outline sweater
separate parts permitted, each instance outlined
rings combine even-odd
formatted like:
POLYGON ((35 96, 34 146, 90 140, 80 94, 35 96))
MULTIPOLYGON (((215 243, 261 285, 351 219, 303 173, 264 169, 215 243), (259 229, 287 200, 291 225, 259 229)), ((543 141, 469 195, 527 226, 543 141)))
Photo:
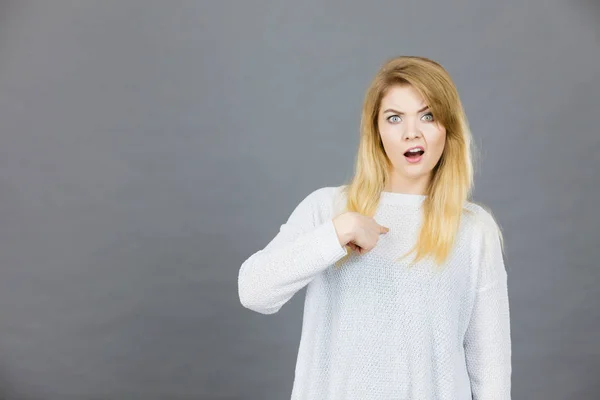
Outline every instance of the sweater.
POLYGON ((299 203, 271 241, 244 261, 238 273, 238 292, 241 305, 260 314, 274 314, 301 289, 306 287, 301 335, 291 396, 291 400, 471 400, 508 400, 511 395, 511 347, 507 277, 501 246, 498 226, 490 213, 475 203, 466 201, 453 250, 441 270, 437 270, 430 257, 408 268, 413 253, 401 261, 396 260, 415 244, 422 219, 422 204, 426 196, 382 191, 374 218, 378 223, 391 229, 380 236, 375 248, 362 255, 340 244, 333 221, 346 201, 339 185, 315 189, 299 203), (347 255, 339 269, 332 264, 347 255))

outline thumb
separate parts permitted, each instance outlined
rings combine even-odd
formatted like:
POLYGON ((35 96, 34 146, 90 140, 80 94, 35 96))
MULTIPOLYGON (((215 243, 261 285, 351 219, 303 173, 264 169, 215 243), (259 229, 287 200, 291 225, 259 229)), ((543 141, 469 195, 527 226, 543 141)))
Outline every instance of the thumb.
POLYGON ((380 225, 380 233, 385 233, 389 232, 389 228, 384 226, 380 225))

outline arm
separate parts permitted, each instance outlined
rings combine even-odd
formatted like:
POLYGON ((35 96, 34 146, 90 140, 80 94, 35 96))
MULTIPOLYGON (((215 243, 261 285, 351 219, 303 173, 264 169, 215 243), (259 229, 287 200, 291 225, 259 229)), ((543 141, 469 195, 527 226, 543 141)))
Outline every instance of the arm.
POLYGON ((486 213, 480 249, 480 257, 477 282, 477 289, 473 311, 464 339, 465 356, 474 400, 511 400, 511 347, 509 305, 507 286, 507 275, 503 259, 498 227, 490 215, 486 213))
POLYGON ((238 277, 238 289, 240 301, 244 307, 263 314, 274 314, 298 291, 305 286, 318 274, 347 254, 347 250, 340 242, 332 219, 328 218, 322 223, 316 222, 320 202, 327 201, 324 187, 311 193, 296 206, 285 224, 281 225, 279 232, 264 248, 251 255, 241 266, 238 277))

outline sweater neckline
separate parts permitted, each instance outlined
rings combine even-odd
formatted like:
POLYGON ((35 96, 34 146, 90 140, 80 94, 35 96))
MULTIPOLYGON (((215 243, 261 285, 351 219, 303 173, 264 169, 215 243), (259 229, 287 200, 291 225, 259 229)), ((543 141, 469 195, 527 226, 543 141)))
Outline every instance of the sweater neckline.
POLYGON ((395 192, 383 191, 380 194, 379 202, 386 204, 394 204, 417 205, 421 205, 427 196, 428 195, 416 194, 411 194, 395 192))

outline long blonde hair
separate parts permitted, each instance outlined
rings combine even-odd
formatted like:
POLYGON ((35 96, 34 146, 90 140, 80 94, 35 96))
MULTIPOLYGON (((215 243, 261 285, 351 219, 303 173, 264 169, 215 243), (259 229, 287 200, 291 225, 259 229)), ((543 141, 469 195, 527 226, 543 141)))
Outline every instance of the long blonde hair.
MULTIPOLYGON (((354 174, 349 183, 342 188, 346 198, 345 209, 341 212, 352 211, 373 217, 378 206, 380 195, 389 179, 389 168, 391 164, 385 152, 378 130, 378 115, 382 99, 391 87, 399 85, 411 85, 420 93, 437 121, 446 128, 446 138, 444 151, 439 161, 434 168, 426 192, 427 196, 422 203, 423 221, 416 244, 401 259, 416 251, 415 263, 428 256, 432 256, 438 267, 442 265, 451 253, 459 227, 463 211, 470 211, 465 209, 465 203, 470 200, 473 183, 472 137, 466 116, 455 85, 446 70, 438 63, 427 58, 415 56, 400 56, 388 60, 380 68, 367 90, 363 104, 360 126, 360 138, 354 174)), ((336 262, 338 268, 349 254, 336 262)))

